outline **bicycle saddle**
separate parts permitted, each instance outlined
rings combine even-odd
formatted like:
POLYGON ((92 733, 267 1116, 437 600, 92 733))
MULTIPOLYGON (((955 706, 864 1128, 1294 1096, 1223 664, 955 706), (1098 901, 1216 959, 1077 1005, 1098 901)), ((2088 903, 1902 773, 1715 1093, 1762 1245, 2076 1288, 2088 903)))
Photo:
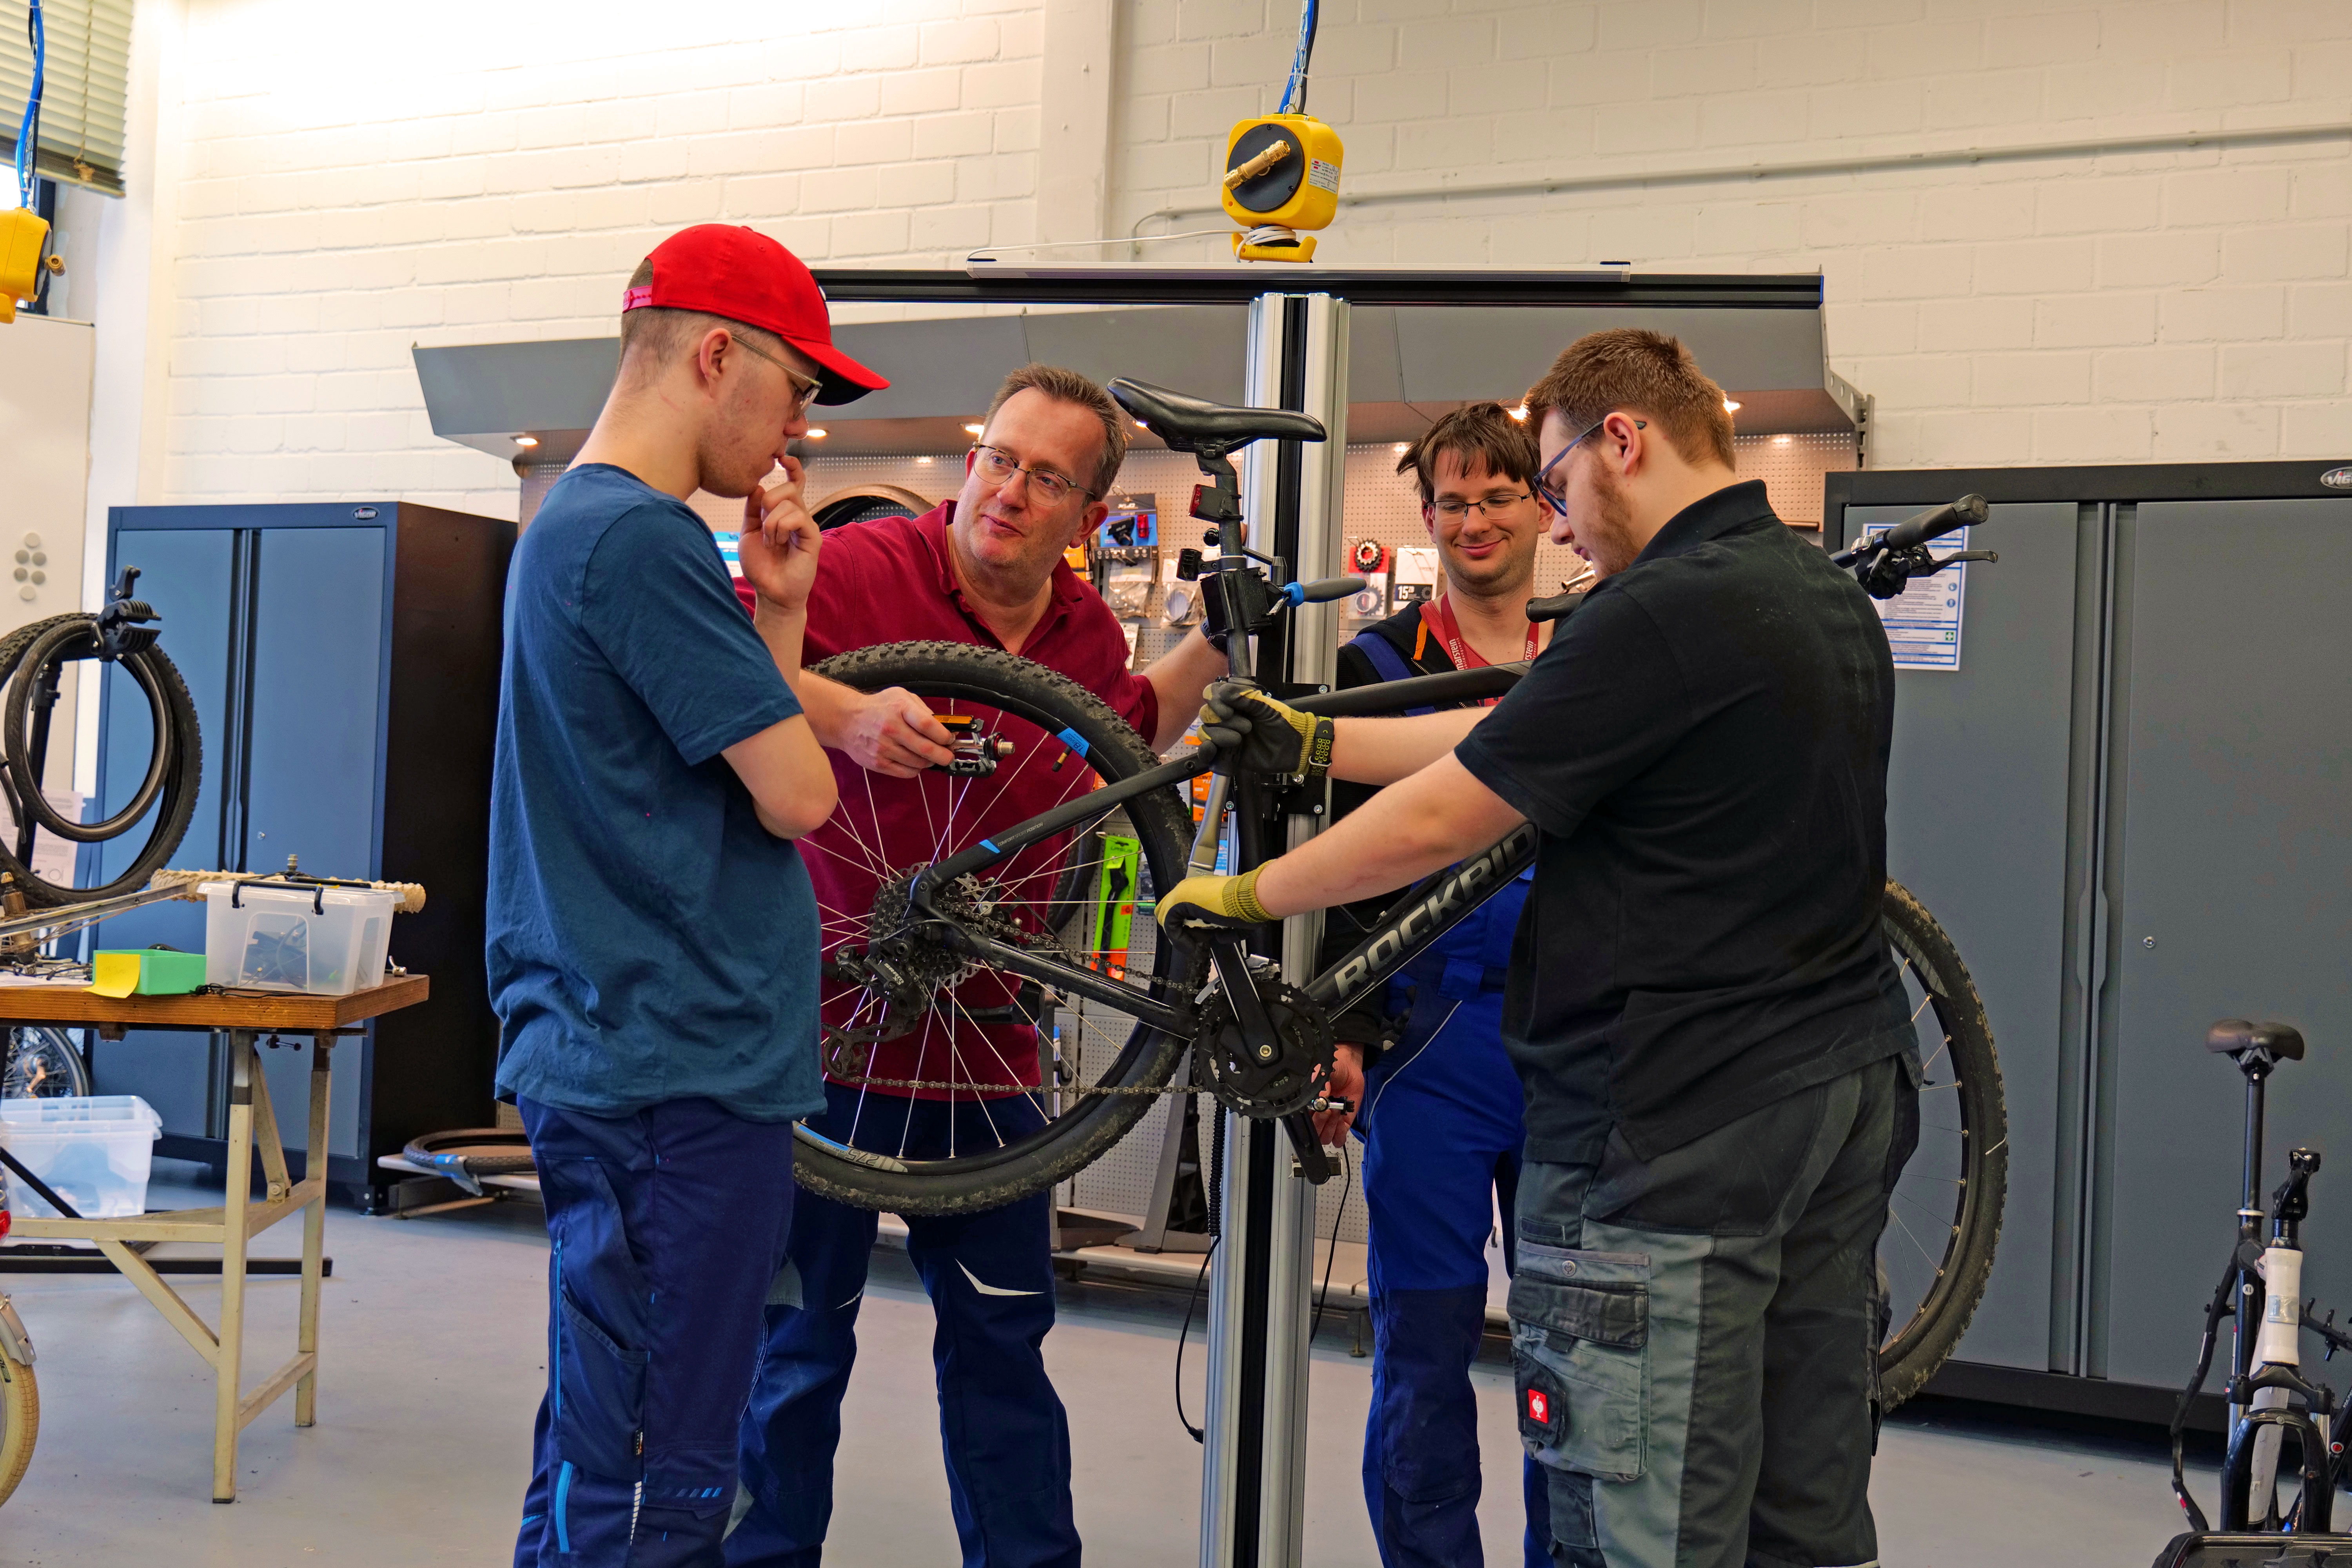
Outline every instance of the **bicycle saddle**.
POLYGON ((1328 435, 1320 421, 1304 412, 1221 405, 1127 378, 1112 379, 1108 389, 1121 406, 1174 450, 1218 458, 1238 447, 1265 437, 1316 442, 1325 441, 1328 435))
POLYGON ((2227 1018, 2215 1022, 2209 1030, 2205 1045, 2210 1052, 2232 1055, 2260 1049, 2274 1060, 2301 1060, 2305 1055, 2305 1044, 2299 1031, 2291 1025, 2272 1021, 2253 1022, 2238 1018, 2227 1018))

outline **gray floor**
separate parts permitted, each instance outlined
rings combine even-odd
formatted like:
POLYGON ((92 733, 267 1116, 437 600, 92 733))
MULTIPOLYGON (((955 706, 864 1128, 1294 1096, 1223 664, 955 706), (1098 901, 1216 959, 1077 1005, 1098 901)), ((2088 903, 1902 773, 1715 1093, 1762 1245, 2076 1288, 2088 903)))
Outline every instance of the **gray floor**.
MULTIPOLYGON (((37 1344, 45 1422, 30 1475, 0 1515, 0 1563, 40 1565, 399 1568, 507 1562, 525 1471, 530 1422, 543 1376, 545 1250, 535 1207, 399 1222, 334 1212, 327 1235, 336 1268, 323 1304, 320 1426, 298 1434, 288 1400, 264 1414, 246 1434, 241 1500, 225 1508, 209 1503, 209 1375, 174 1332, 119 1278, 0 1276, 37 1344)), ((1874 1490, 1886 1563, 1907 1568, 1990 1568, 2038 1563, 2145 1564, 2177 1528, 2162 1467, 2125 1447, 2038 1439, 2011 1432, 1898 1426, 1886 1432, 1874 1490)), ((1177 1318, 1161 1298, 1125 1289, 1071 1286, 1047 1352, 1071 1415, 1078 1517, 1095 1561, 1156 1568, 1194 1563, 1200 1451, 1176 1425, 1170 1396, 1177 1318)), ((879 1268, 861 1321, 864 1356, 852 1391, 832 1562, 877 1567, 956 1563, 928 1379, 929 1308, 901 1261, 879 1268)), ((1318 1566, 1374 1563, 1356 1468, 1370 1375, 1328 1321, 1313 1371, 1307 1563, 1318 1566)), ((295 1284, 273 1279, 251 1288, 248 1363, 267 1369, 290 1350, 295 1284)), ((1490 1474, 1517 1452, 1506 1369, 1478 1371, 1490 1474)), ((1482 1515, 1490 1563, 1517 1563, 1516 1487, 1491 1484, 1482 1515)), ((299 1233, 290 1223, 261 1238, 256 1255, 293 1254, 299 1233)), ((183 1292, 208 1318, 217 1309, 218 1285, 185 1280, 183 1292)), ((1189 1408, 1198 1416, 1198 1323, 1186 1364, 1189 1408)), ((157 1205, 196 1197, 159 1189, 157 1205)))

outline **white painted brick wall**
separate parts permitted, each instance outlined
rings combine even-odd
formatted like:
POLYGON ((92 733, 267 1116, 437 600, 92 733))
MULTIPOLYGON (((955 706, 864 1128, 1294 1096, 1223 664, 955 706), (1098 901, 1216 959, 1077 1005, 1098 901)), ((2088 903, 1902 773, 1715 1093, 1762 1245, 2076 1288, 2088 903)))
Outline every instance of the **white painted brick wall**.
MULTIPOLYGON (((2352 456, 2352 147, 2344 139, 1729 179, 1654 178, 1679 171, 2352 121, 2352 5, 2343 0, 1327 0, 1310 101, 1347 139, 1346 192, 1387 196, 1349 207, 1322 240, 1326 260, 1575 265, 1620 258, 1649 270, 1825 271, 1833 366, 1877 400, 1876 465, 2352 456), (1445 197, 1442 184, 1539 175, 1618 181, 1609 188, 1445 197)), ((934 265, 1037 235, 1046 0, 679 0, 659 11, 600 0, 551 8, 415 0, 394 26, 365 10, 275 0, 189 0, 171 79, 181 174, 168 208, 151 352, 168 364, 158 500, 313 499, 369 489, 511 515, 516 483, 502 465, 431 437, 410 366, 409 345, 609 331, 621 279, 660 235, 696 220, 754 223, 814 261, 934 265)), ((1207 215, 1150 216, 1204 199, 1232 121, 1273 107, 1291 48, 1295 0, 1103 0, 1116 10, 1107 174, 1109 233, 1213 226, 1207 215)), ((1151 247, 1169 259, 1214 255, 1222 240, 1151 247)))
MULTIPOLYGON (((2316 0, 2069 4, 2063 0, 1654 0, 1620 4, 1338 0, 1327 5, 1309 101, 1347 140, 1345 193, 1417 193, 1345 207, 1318 255, 1328 261, 1575 265, 1622 258, 1647 270, 1823 270, 1832 365, 1878 401, 1878 466, 2352 456, 2351 140, 1935 164, 1916 169, 1640 183, 1645 174, 2352 121, 2352 5, 2316 0), (1623 179, 1616 188, 1445 197, 1442 184, 1546 176, 1623 179)), ((1275 107, 1295 8, 1286 0, 1177 5, 1125 0, 1128 52, 1112 186, 1118 231, 1204 227, 1201 214, 1150 215, 1197 205, 1232 117, 1275 107), (1247 59, 1205 91, 1202 61, 1247 59)), ((1151 256, 1211 255, 1213 240, 1150 247, 1151 256)))

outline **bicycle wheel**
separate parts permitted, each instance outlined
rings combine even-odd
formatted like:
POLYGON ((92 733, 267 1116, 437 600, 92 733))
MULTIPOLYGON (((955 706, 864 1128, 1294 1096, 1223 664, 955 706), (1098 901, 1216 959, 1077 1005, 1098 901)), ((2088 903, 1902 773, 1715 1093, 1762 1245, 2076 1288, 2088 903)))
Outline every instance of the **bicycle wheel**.
POLYGON ((1985 1290, 1996 1253, 2006 1192, 2008 1138, 2000 1068, 1985 1011, 1960 956, 1932 915, 1904 887, 1888 882, 1881 921, 1912 1007, 1926 1078, 1920 1091, 1920 1142, 1893 1189, 1878 1256, 1889 1310, 1879 1353, 1882 1409, 1892 1409, 1917 1392, 1953 1352, 1985 1290))
POLYGON ((35 1025, 8 1027, 0 1047, 5 1050, 5 1059, 0 1059, 0 1099, 86 1097, 92 1093, 88 1069, 68 1036, 55 1028, 35 1025))
MULTIPOLYGON (((814 671, 866 692, 900 687, 971 725, 971 747, 994 771, 971 776, 934 770, 908 781, 866 773, 836 754, 841 808, 799 843, 817 894, 824 963, 820 1015, 827 1075, 852 1100, 845 1126, 796 1128, 795 1178, 811 1192, 862 1206, 925 1215, 982 1211, 1046 1189, 1107 1152, 1144 1114, 1168 1080, 1185 1041, 1105 1004, 968 958, 908 917, 912 874, 1030 817, 1160 764, 1148 745, 1101 700, 1061 675, 992 647, 925 642, 884 645, 837 656, 814 671), (944 1102, 928 1111, 955 1127, 944 1152, 909 1142, 917 1109, 906 1100, 944 1102)), ((1190 810, 1173 787, 1129 799, 953 884, 941 897, 993 937, 1175 1001, 1196 989, 1194 955, 1156 942, 1147 894, 1181 878, 1189 850, 1190 810), (1078 895, 1105 827, 1137 843, 1133 874, 1114 862, 1097 875, 1119 895, 1106 917, 1100 894, 1078 895)))
POLYGON ((32 1369, 0 1352, 0 1505, 8 1500, 28 1468, 39 1424, 39 1405, 37 1384, 32 1369))

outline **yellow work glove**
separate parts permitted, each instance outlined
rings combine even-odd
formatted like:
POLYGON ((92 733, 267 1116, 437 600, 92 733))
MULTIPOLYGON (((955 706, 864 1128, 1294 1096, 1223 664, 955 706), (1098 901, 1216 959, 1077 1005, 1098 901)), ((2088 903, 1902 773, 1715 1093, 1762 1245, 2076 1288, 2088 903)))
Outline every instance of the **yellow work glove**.
POLYGON ((1162 930, 1190 939, 1219 931, 1234 931, 1274 919, 1258 901, 1255 890, 1260 868, 1237 875, 1198 874, 1187 877, 1157 900, 1156 917, 1162 930))
POLYGON ((1219 767, 1282 775, 1303 775, 1311 783, 1318 783, 1329 768, 1334 731, 1332 720, 1294 710, 1255 687, 1238 682, 1221 682, 1209 688, 1201 716, 1204 748, 1217 752, 1219 767))

